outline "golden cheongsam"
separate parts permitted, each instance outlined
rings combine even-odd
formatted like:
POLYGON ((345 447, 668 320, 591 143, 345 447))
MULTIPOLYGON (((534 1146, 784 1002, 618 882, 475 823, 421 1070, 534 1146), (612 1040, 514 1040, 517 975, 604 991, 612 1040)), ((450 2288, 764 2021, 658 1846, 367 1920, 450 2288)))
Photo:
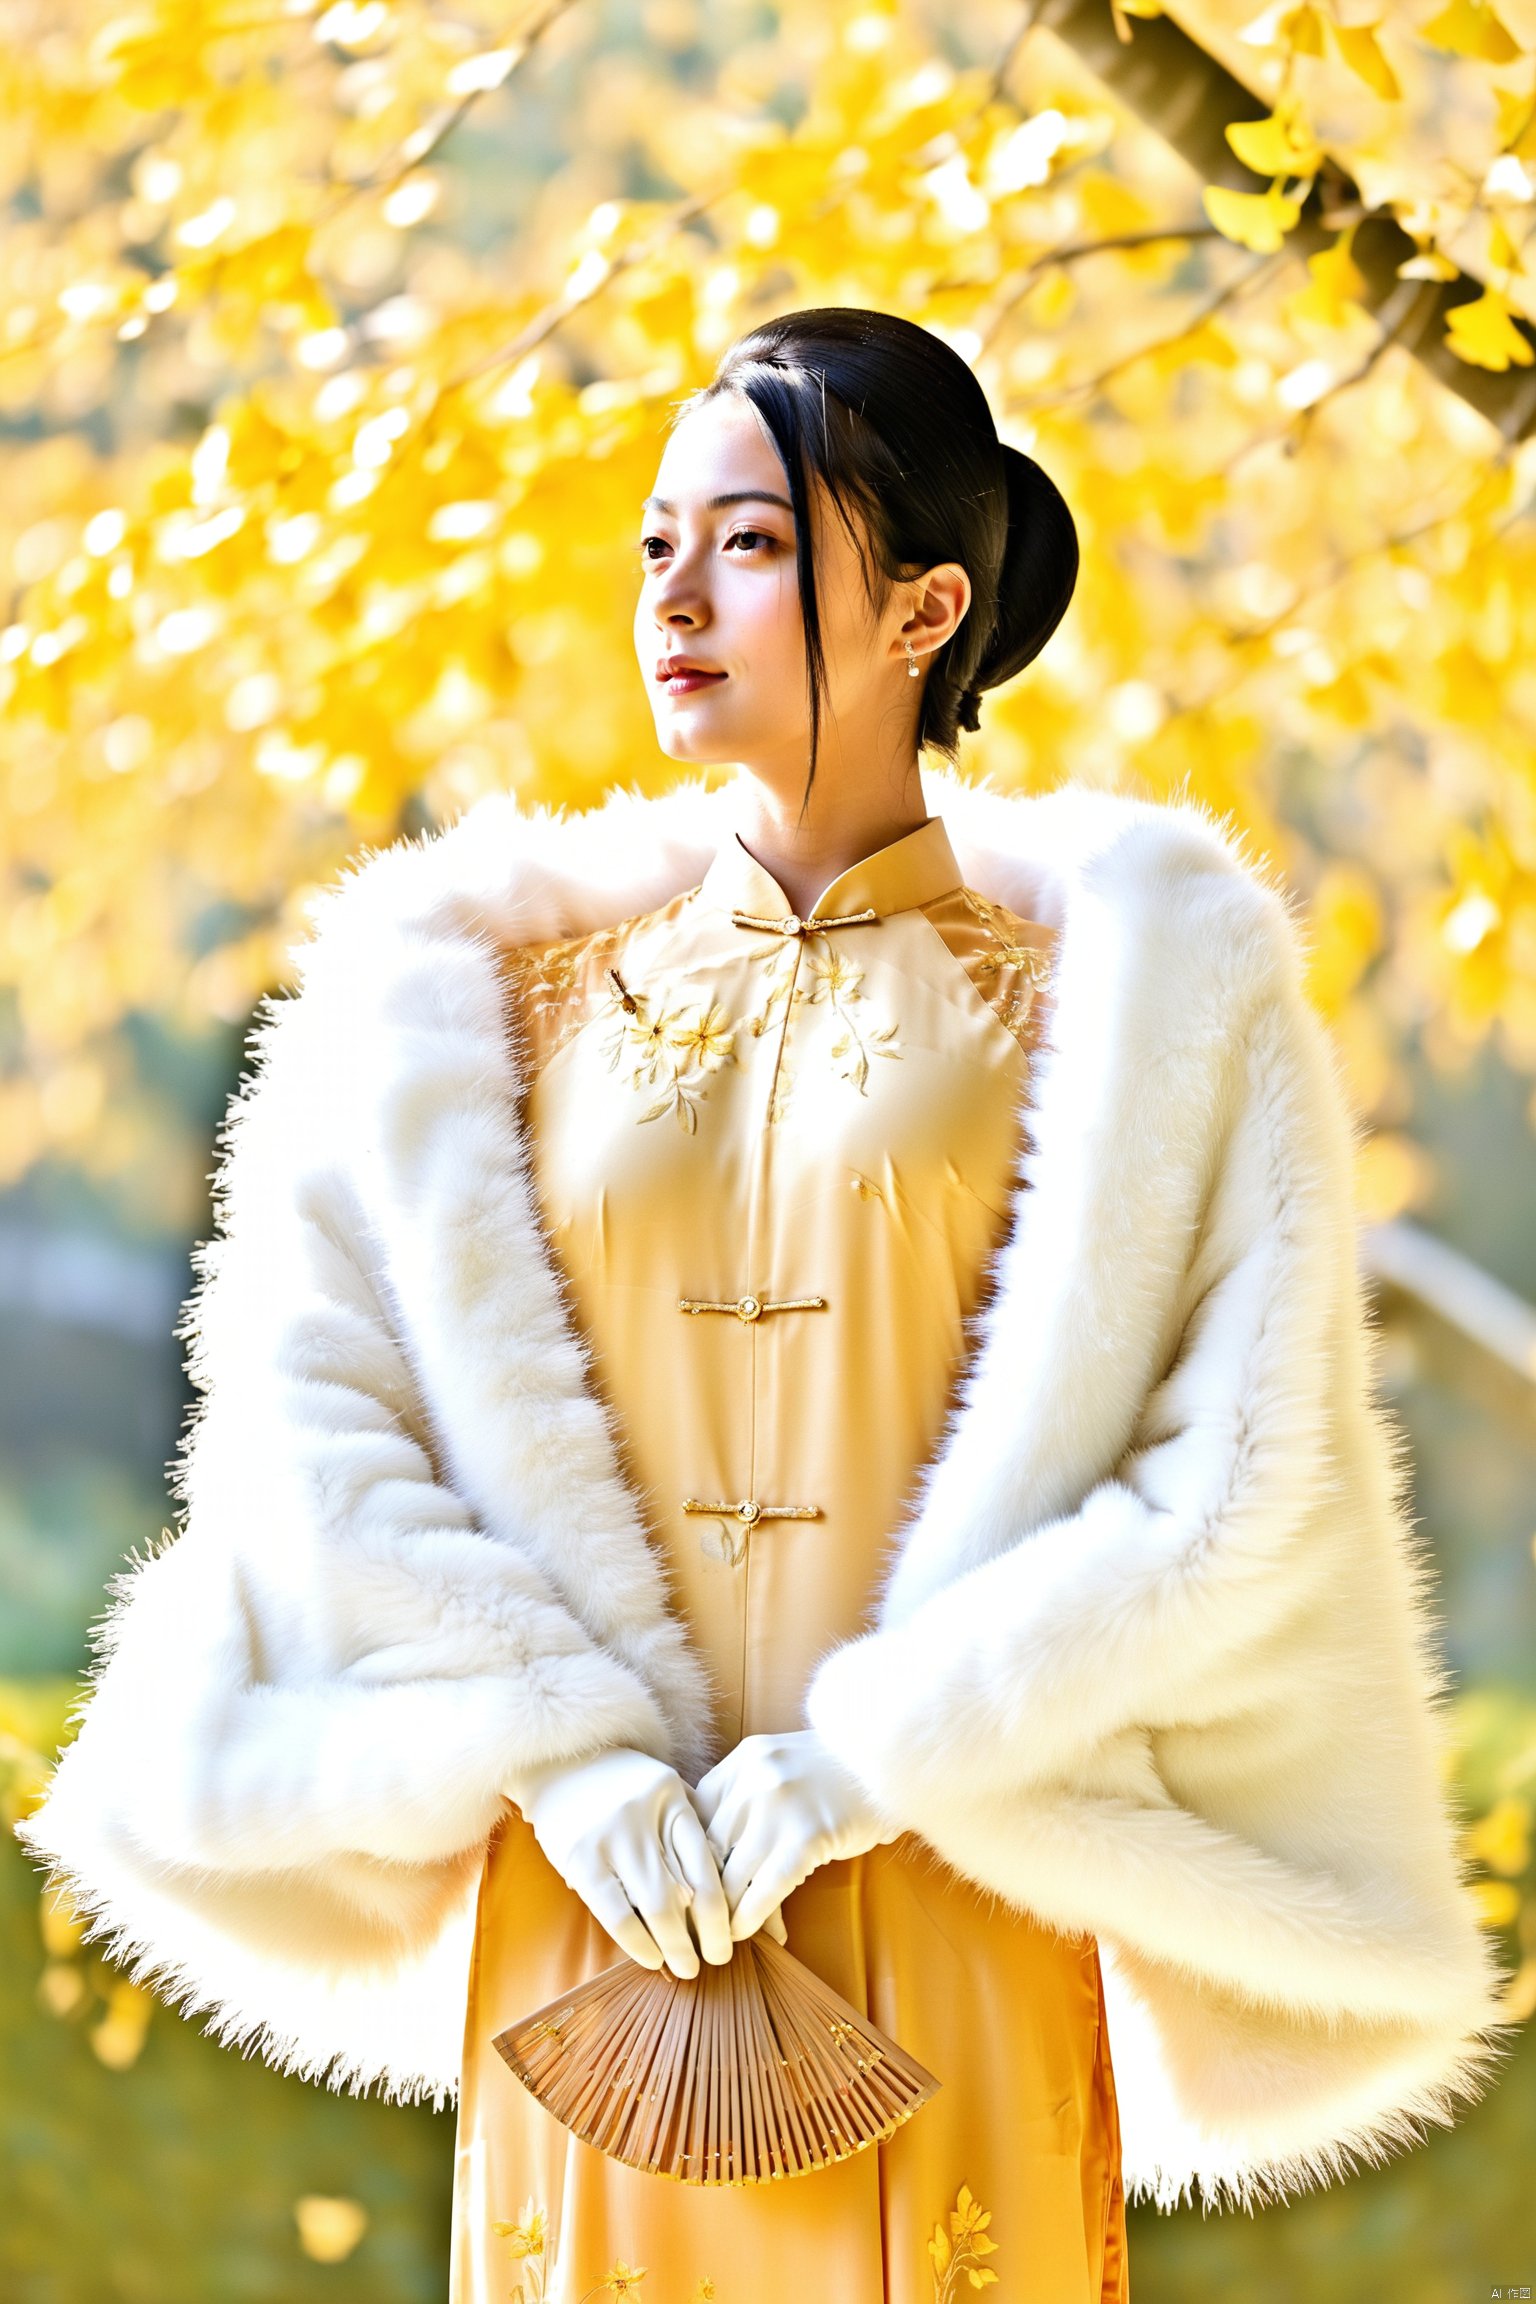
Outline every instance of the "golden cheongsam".
MULTIPOLYGON (((541 1215, 679 1609, 716 1681, 718 1752, 750 1733, 803 1727, 802 1695, 820 1657, 865 1626, 918 1473, 940 1444, 1016 1186, 1021 1105, 1055 939, 964 886, 942 818, 933 818, 837 876, 801 922, 773 877, 731 833, 695 889, 648 913, 586 937, 506 954, 541 1215)), ((1127 2294, 1118 2122, 1095 1939, 1060 1937, 948 1874, 915 1835, 814 1873, 783 1905, 790 1949, 936 2072, 942 2089, 884 2145, 785 2184, 705 2189, 631 2171, 583 2145, 536 2106, 490 2045, 496 2031, 621 1956, 509 1806, 487 1852, 469 1994, 455 2188, 452 2304, 627 2296, 662 2304, 946 2304, 992 2285, 1003 2304, 1123 2304, 1127 2294)))

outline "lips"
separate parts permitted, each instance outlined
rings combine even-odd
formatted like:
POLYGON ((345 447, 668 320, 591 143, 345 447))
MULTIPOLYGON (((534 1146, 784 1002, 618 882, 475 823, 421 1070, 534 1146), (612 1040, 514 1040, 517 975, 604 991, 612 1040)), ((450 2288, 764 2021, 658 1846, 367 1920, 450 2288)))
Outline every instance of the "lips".
POLYGON ((679 695, 716 684, 727 677, 726 673, 693 666, 684 661, 669 664, 665 663, 658 667, 656 678, 667 694, 679 695))

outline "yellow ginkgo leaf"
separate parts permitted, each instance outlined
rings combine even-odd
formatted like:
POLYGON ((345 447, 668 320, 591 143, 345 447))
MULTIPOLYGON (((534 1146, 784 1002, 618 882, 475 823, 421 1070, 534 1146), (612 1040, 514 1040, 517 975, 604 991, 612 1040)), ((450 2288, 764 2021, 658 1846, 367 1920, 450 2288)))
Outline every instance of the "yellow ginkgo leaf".
POLYGON ((343 2263, 353 2254, 367 2231, 369 2216, 363 2204, 349 2197, 328 2195, 304 2195, 293 2204, 301 2251, 314 2262, 324 2264, 343 2263))
POLYGON ((1223 133, 1237 156, 1258 174, 1273 177, 1313 174, 1322 163, 1322 154, 1297 98, 1283 98, 1271 115, 1262 120, 1228 124, 1223 133))
POLYGON ((1472 1883, 1471 1890, 1474 1907, 1481 1925, 1492 1929, 1509 1925, 1520 1913, 1520 1900, 1518 1892, 1511 1882, 1485 1880, 1472 1883))
POLYGON ((1379 46, 1375 27, 1352 27, 1333 22, 1331 28, 1342 59, 1377 95, 1387 100, 1398 100, 1403 92, 1390 63, 1379 46))
POLYGON ((1317 10, 1306 0, 1295 6, 1286 7, 1283 0, 1274 0, 1272 4, 1238 30, 1237 37, 1246 45, 1263 48, 1284 47, 1293 53, 1324 54, 1323 26, 1317 10))
POLYGON ((1433 248, 1422 248, 1419 253, 1398 267, 1396 276, 1403 279, 1450 280, 1459 277, 1459 267, 1449 258, 1433 248))
POLYGON ((1500 219, 1495 217, 1491 224, 1488 247, 1488 263, 1496 269, 1505 270, 1520 269, 1522 261, 1522 252, 1500 219))
POLYGON ((1497 371, 1506 371, 1512 363, 1522 366, 1533 364, 1536 353, 1513 319, 1507 302, 1493 288, 1486 288, 1482 296, 1456 306, 1447 315, 1446 341, 1453 353, 1470 364, 1497 371))
POLYGON ((1027 294, 1025 305, 1031 324, 1043 328, 1053 328, 1065 321, 1078 306, 1078 286, 1066 267, 1057 267, 1043 273, 1027 294))
POLYGON ((1257 253, 1273 253, 1281 247, 1286 233, 1299 221, 1300 203, 1296 197, 1284 195, 1276 183, 1263 194, 1253 194, 1211 185, 1202 187, 1202 201, 1209 220, 1223 236, 1257 253))
POLYGON ((1322 57, 1325 53, 1324 20, 1319 10, 1308 0, 1304 0, 1304 4, 1293 11, 1281 26, 1282 37, 1287 38, 1292 54, 1322 57))
POLYGON ((1531 1858, 1531 1809, 1529 1801, 1510 1795, 1504 1797, 1467 1832, 1467 1844, 1473 1856, 1493 1870, 1508 1877, 1517 1876, 1525 1870, 1531 1858))
POLYGON ((1119 36, 1122 40, 1132 37, 1128 27, 1121 28, 1119 20, 1127 15, 1147 19, 1155 18, 1163 14, 1162 0, 1111 0, 1112 13, 1116 19, 1119 36))
POLYGON ((957 2240, 963 2238, 990 2221, 990 2217, 981 2212, 968 2185, 963 2185, 958 2194, 955 2208, 950 2217, 951 2228, 957 2240))
POLYGON ((147 14, 126 14, 108 22, 91 44, 92 63, 108 76, 119 99, 135 108, 149 111, 193 103, 204 97, 210 85, 204 55, 197 42, 169 39, 165 25, 147 14))
POLYGON ((1521 159, 1536 159, 1536 107, 1527 91, 1495 89, 1493 93, 1497 108, 1499 149, 1501 154, 1509 154, 1521 159))
MULTIPOLYGON (((1176 378, 1190 363, 1199 362, 1225 369, 1235 367, 1242 356, 1218 316, 1208 316, 1189 328, 1147 349, 1137 364, 1142 372, 1165 378, 1176 378)), ((1179 492, 1181 508, 1199 486, 1191 474, 1189 486, 1179 492)))
POLYGON ((1287 299, 1284 308, 1287 319, 1311 321, 1326 327, 1342 327, 1359 308, 1367 284, 1352 255, 1352 241, 1357 227, 1353 223, 1342 232, 1331 246, 1307 258, 1309 285, 1287 299))
POLYGON ((1491 63, 1505 63, 1515 60, 1522 52, 1488 0, 1451 0, 1438 16, 1417 28, 1421 37, 1432 44, 1469 58, 1491 63))

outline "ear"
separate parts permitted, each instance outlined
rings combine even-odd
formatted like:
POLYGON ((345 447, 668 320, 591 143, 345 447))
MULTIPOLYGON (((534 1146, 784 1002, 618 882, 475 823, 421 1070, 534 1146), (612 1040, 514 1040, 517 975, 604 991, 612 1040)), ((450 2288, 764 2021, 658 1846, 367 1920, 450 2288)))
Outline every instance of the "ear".
POLYGON ((908 612, 892 639, 892 658, 903 659, 907 640, 919 658, 940 649, 958 627, 970 607, 973 586, 967 572, 956 562, 941 563, 898 589, 906 600, 908 612))

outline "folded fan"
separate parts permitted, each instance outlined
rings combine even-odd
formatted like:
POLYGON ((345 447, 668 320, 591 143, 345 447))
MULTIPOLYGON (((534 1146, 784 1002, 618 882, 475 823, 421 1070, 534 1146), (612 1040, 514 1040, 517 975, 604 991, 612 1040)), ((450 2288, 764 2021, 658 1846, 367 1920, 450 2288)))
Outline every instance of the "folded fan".
POLYGON ((551 2115, 596 2149, 634 2168, 701 2184, 740 2184, 794 2176, 832 2165, 886 2138, 936 2091, 940 2081, 785 1949, 762 1933, 737 1946, 731 1960, 686 1980, 624 1960, 498 2034, 493 2044, 516 2075, 551 2115))

